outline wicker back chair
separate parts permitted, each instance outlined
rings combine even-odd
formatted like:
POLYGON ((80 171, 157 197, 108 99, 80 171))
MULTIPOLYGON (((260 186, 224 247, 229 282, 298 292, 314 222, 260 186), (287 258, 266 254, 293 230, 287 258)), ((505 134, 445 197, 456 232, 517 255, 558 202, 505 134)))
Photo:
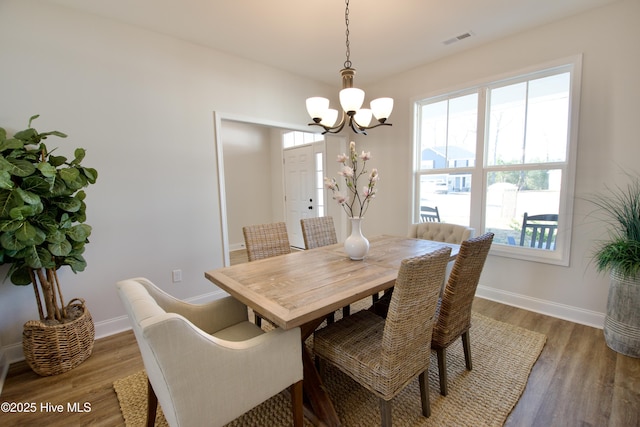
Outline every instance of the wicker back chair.
POLYGON ((469 331, 471 324, 471 308, 481 273, 483 269, 494 235, 493 233, 486 233, 481 236, 464 241, 456 258, 454 265, 439 302, 436 322, 434 326, 431 346, 437 353, 441 395, 447 396, 447 383, 446 350, 458 337, 462 337, 466 366, 468 370, 472 369, 469 331))
POLYGON ((382 426, 391 426, 391 400, 411 381, 418 376, 420 384, 422 412, 425 417, 430 417, 428 376, 431 336, 438 297, 451 249, 446 247, 422 256, 403 260, 399 271, 386 320, 367 310, 362 310, 315 332, 314 349, 321 365, 327 361, 336 366, 379 398, 382 426))
POLYGON ((291 249, 288 236, 285 222, 277 222, 277 223, 254 225, 243 227, 243 233, 249 261, 253 261, 271 257, 290 253, 291 249))
MULTIPOLYGON (((267 258, 291 253, 291 249, 285 222, 276 222, 278 223, 263 224, 247 226, 243 227, 243 233, 249 262, 267 258)), ((261 317, 256 313, 254 313, 254 318, 256 325, 261 326, 261 317)))
POLYGON ((332 217, 325 216, 325 217, 304 218, 300 220, 302 232, 306 250, 338 243, 334 223, 332 217))

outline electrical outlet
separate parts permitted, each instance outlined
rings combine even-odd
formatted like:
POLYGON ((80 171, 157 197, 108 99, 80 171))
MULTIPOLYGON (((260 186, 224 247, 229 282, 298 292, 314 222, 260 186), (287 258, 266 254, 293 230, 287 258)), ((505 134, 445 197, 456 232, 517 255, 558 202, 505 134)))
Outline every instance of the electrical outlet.
POLYGON ((177 269, 172 271, 172 279, 173 283, 181 282, 182 280, 182 271, 179 269, 177 269))

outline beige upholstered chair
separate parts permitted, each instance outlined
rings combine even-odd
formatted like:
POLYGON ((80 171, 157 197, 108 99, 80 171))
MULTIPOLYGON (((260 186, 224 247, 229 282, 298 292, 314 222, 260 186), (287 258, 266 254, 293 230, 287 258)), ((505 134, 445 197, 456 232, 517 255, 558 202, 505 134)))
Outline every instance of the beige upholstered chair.
MULTIPOLYGON (((278 222, 276 223, 252 225, 243 227, 243 233, 249 262, 280 255, 291 253, 291 249, 285 222, 278 222)), ((261 326, 261 317, 255 312, 254 319, 256 325, 261 326)))
POLYGON ((118 282, 117 289, 131 321, 149 380, 149 404, 148 425, 153 425, 158 401, 170 426, 222 426, 288 387, 292 396, 294 425, 303 426, 301 340, 299 328, 288 330, 277 329, 266 333, 247 320, 247 307, 230 296, 201 305, 192 305, 176 299, 158 288, 147 279, 137 278, 118 282))
POLYGON ((277 222, 277 223, 253 225, 243 227, 243 233, 249 261, 253 261, 271 257, 290 253, 291 249, 288 236, 285 222, 277 222))
POLYGON ((466 367, 468 371, 472 369, 469 331, 471 324, 471 310, 478 283, 493 239, 494 233, 486 233, 481 236, 467 240, 462 243, 440 301, 438 307, 431 346, 437 353, 441 395, 447 395, 447 381, 446 350, 458 337, 462 338, 466 367))
POLYGON ((461 225, 438 222, 423 222, 423 223, 410 224, 407 236, 413 238, 417 238, 442 242, 459 244, 473 236, 475 229, 461 225))
POLYGON ((386 320, 367 310, 360 311, 315 332, 314 339, 314 349, 320 363, 329 361, 379 398, 382 426, 391 426, 391 401, 414 377, 419 377, 423 416, 430 416, 428 373, 430 358, 430 346, 435 310, 442 281, 451 250, 448 246, 422 256, 404 260, 401 265, 386 320))
POLYGON ((300 220, 303 237, 306 249, 313 249, 319 247, 330 245, 338 243, 334 223, 332 217, 325 216, 325 217, 304 218, 300 220))

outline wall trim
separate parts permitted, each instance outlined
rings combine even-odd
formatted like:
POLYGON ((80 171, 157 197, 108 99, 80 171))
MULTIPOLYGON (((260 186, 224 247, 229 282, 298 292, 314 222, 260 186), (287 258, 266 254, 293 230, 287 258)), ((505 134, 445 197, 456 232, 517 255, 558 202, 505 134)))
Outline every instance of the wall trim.
POLYGON ((530 311, 588 326, 600 329, 603 329, 605 314, 598 312, 579 308, 546 300, 531 297, 511 292, 479 285, 475 296, 485 299, 524 309, 530 311))

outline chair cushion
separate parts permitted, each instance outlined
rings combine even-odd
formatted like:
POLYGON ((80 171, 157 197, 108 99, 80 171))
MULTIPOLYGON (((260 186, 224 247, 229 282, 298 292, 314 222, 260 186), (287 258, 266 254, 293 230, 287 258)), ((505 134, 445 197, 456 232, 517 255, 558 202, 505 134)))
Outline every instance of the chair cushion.
POLYGON ((217 338, 229 341, 244 341, 261 335, 265 333, 261 328, 248 321, 244 321, 218 331, 211 335, 217 338))
POLYGON ((463 241, 472 237, 473 229, 462 225, 445 223, 441 223, 425 222, 427 223, 411 224, 409 231, 409 237, 417 238, 448 243, 460 244, 463 241))

